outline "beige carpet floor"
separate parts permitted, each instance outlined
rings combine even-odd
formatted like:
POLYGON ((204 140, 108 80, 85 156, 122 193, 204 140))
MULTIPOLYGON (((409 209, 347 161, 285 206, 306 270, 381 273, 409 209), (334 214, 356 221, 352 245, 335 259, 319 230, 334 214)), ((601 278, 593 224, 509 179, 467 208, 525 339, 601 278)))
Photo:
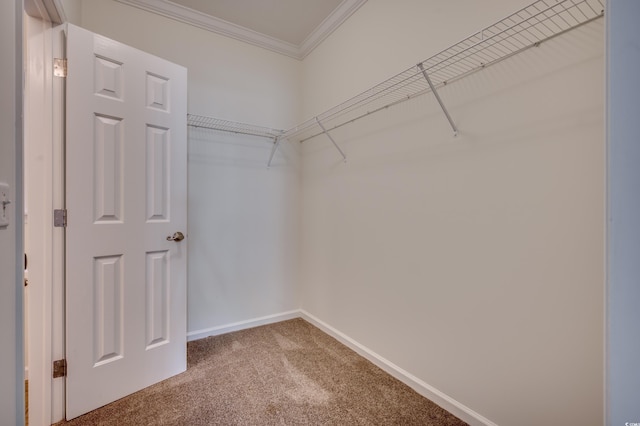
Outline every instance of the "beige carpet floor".
POLYGON ((188 343, 188 368, 186 372, 136 393, 71 421, 59 425, 234 425, 412 425, 457 426, 466 424, 383 371, 334 339, 302 319, 295 319, 269 325, 208 338, 188 343))

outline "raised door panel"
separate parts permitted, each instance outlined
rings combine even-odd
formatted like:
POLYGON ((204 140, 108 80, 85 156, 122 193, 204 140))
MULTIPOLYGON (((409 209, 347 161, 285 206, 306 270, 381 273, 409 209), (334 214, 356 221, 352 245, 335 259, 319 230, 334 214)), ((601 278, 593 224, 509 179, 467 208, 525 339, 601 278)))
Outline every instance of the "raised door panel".
POLYGON ((69 222, 66 230, 67 298, 67 418, 72 418, 186 370, 186 242, 167 241, 166 237, 176 231, 186 231, 186 69, 69 24, 68 37, 66 196, 69 222))

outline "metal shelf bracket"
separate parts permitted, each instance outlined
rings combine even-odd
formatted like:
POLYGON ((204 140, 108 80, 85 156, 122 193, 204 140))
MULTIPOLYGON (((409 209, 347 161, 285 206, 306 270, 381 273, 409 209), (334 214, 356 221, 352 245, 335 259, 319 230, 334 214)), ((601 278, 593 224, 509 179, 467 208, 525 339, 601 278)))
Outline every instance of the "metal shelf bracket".
POLYGON ((444 113, 452 128, 454 132, 454 137, 458 135, 458 130, 448 111, 445 106, 429 76, 424 68, 423 63, 418 63, 417 66, 422 73, 435 97, 444 113))
POLYGON ((322 131, 331 141, 335 147, 340 153, 342 156, 345 164, 347 160, 346 156, 342 150, 338 145, 330 134, 318 118, 319 117, 315 117, 315 120, 322 130, 322 131))
POLYGON ((275 137, 274 140, 269 159, 267 164, 267 168, 270 168, 274 156, 279 146, 279 145, 281 138, 279 137, 275 137))

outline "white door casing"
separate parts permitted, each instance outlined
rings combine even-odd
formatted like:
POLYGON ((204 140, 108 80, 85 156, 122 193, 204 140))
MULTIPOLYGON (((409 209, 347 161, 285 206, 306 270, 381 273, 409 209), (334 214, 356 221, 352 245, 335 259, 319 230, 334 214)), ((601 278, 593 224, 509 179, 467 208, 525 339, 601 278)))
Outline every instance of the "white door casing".
POLYGON ((186 121, 187 73, 185 68, 74 26, 68 24, 67 43, 68 72, 67 76, 66 203, 68 218, 66 233, 66 316, 67 399, 66 418, 70 419, 186 370, 186 242, 167 241, 167 237, 178 231, 185 233, 187 224, 186 121))

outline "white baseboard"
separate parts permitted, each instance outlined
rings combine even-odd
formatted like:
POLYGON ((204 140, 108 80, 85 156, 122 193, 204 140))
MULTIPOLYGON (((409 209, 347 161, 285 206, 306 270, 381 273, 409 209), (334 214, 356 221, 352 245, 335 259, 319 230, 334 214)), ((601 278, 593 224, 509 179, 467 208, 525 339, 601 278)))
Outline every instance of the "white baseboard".
POLYGON ((481 415, 440 391, 402 369, 351 338, 303 310, 299 310, 299 316, 339 341, 383 370, 392 376, 411 387, 420 394, 469 424, 473 426, 498 426, 481 415))
POLYGON ((187 341, 191 341, 213 336, 229 333, 231 332, 255 327, 301 317, 301 314, 299 310, 293 310, 295 311, 290 311, 266 316, 247 320, 228 324, 199 330, 192 331, 187 333, 187 341))
POLYGON ((193 331, 187 333, 187 340, 191 341, 236 331, 296 318, 302 318, 336 339, 395 378, 409 386, 417 392, 472 426, 499 426, 468 407, 428 384, 409 373, 348 336, 303 310, 294 310, 286 312, 200 330, 193 331))

